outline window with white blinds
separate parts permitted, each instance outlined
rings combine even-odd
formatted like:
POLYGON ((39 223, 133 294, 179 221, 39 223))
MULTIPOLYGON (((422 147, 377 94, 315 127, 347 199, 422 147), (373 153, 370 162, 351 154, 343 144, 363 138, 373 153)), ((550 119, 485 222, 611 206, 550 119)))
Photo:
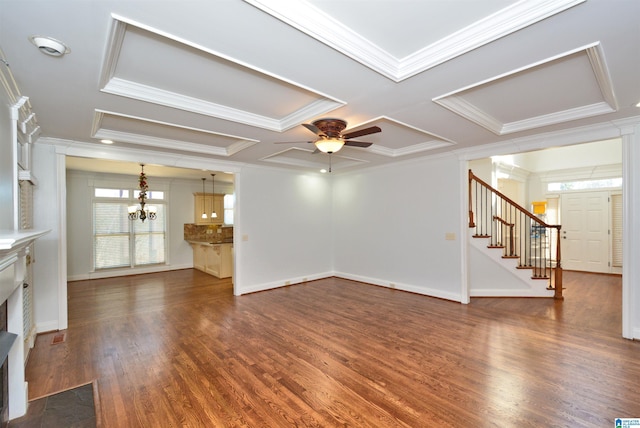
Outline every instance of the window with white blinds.
POLYGON ((235 194, 225 194, 223 199, 224 207, 224 219, 223 217, 224 224, 231 225, 234 223, 234 216, 235 198, 235 194))
POLYGON ((623 253, 622 249, 623 239, 622 214, 622 194, 612 194, 611 199, 612 242, 612 267, 622 267, 623 258, 622 260, 623 253))
POLYGON ((96 188, 94 194, 93 212, 94 236, 94 266, 96 270, 105 269, 131 267, 164 263, 166 251, 166 214, 166 204, 159 200, 153 200, 152 204, 157 208, 157 218, 153 220, 128 220, 128 206, 136 204, 137 200, 127 198, 132 192, 116 189, 118 196, 111 192, 96 188))

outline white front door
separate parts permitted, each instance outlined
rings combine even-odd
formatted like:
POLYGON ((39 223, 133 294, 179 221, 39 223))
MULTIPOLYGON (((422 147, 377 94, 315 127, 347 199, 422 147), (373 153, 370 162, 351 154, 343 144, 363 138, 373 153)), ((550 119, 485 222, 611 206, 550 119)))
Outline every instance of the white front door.
POLYGON ((570 193, 561 195, 561 246, 562 268, 569 270, 609 273, 608 200, 608 192, 596 192, 570 193))

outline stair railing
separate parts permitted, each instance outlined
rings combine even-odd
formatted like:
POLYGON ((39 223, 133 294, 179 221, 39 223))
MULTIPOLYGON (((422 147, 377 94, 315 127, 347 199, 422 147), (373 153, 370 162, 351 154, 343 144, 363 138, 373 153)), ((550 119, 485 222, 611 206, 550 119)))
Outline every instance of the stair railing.
POLYGON ((476 176, 469 169, 469 227, 475 229, 473 237, 480 237, 489 238, 489 248, 503 248, 503 258, 509 258, 518 259, 518 269, 532 269, 532 279, 549 280, 548 290, 554 289, 554 299, 562 300, 562 269, 561 264, 560 225, 549 225, 528 210, 524 208, 476 176))

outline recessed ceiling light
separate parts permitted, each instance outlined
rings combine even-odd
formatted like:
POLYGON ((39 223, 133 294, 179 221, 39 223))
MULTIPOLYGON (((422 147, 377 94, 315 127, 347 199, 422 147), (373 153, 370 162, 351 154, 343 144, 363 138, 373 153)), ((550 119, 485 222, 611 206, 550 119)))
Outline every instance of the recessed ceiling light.
POLYGON ((113 140, 103 139, 99 141, 102 143, 105 144, 113 144, 113 140))
POLYGON ((327 173, 327 170, 323 168, 323 169, 320 170, 321 173, 327 173))
POLYGON ((68 53, 70 53, 70 49, 62 42, 58 40, 54 39, 50 37, 34 35, 29 37, 29 40, 42 52, 48 55, 58 57, 68 53))

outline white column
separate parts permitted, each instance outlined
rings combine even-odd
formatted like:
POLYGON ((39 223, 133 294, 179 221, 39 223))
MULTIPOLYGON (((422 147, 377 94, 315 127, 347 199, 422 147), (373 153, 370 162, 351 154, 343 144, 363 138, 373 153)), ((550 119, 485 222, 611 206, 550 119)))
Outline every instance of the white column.
MULTIPOLYGON (((12 346, 8 355, 8 383, 9 405, 9 419, 13 419, 22 416, 26 413, 27 403, 27 386, 25 382, 24 362, 23 311, 23 296, 22 279, 19 284, 7 300, 7 331, 18 335, 12 346)), ((22 254, 17 264, 24 263, 24 254, 22 254)))
POLYGON ((623 249, 622 328, 622 337, 630 339, 640 339, 640 266, 637 262, 640 258, 640 225, 637 220, 640 213, 640 173, 638 169, 640 165, 640 125, 632 130, 623 130, 622 142, 623 154, 623 226, 624 233, 623 249))

